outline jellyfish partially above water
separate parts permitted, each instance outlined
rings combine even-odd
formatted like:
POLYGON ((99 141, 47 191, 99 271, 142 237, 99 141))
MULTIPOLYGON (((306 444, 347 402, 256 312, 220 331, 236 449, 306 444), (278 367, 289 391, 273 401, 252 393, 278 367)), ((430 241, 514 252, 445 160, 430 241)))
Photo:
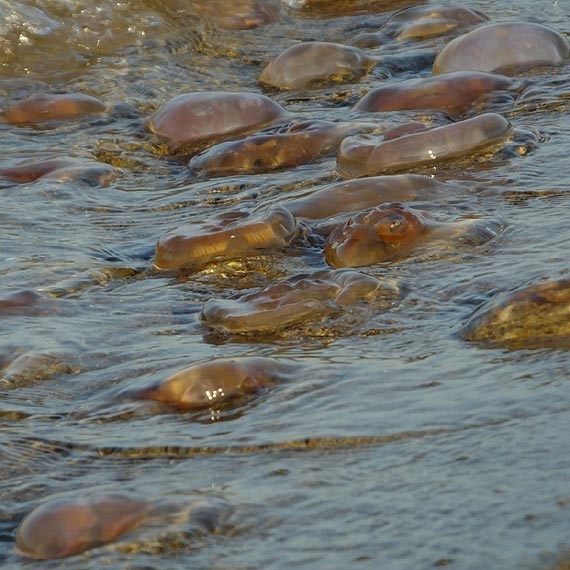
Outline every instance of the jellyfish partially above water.
POLYGON ((327 121, 306 121, 299 123, 289 124, 278 129, 254 134, 243 139, 225 142, 215 145, 195 156, 189 161, 188 166, 191 175, 208 176, 224 176, 238 174, 255 174, 299 166, 313 161, 324 155, 334 154, 344 136, 372 130, 374 126, 348 122, 334 123, 327 121))
POLYGON ((476 152, 498 146, 508 141, 514 131, 507 119, 495 113, 486 113, 469 119, 417 133, 408 134, 385 142, 372 135, 358 135, 345 138, 341 144, 337 158, 337 170, 343 178, 359 177, 394 172, 419 166, 436 164, 442 161, 470 156, 476 152))
POLYGON ((36 93, 23 100, 15 102, 8 106, 4 114, 5 120, 9 123, 20 125, 39 123, 58 120, 70 120, 89 115, 102 113, 107 109, 106 105, 97 98, 84 94, 77 93, 61 94, 54 94, 36 93))
POLYGON ((265 212, 251 215, 239 212, 235 212, 235 217, 221 217, 218 221, 199 224, 189 224, 167 233, 160 238, 156 246, 155 267, 160 270, 171 270, 191 265, 202 265, 213 261, 260 254, 268 251, 281 249, 290 243, 296 235, 297 226, 293 215, 282 206, 277 206, 265 212))
POLYGON ((26 183, 40 180, 64 183, 69 182, 86 182, 93 185, 104 184, 110 181, 119 171, 111 165, 93 160, 67 157, 59 157, 36 160, 26 160, 12 166, 0 167, 0 179, 4 178, 8 181, 16 183, 26 183))
POLYGON ((389 279, 383 280, 354 271, 317 270, 313 272, 301 274, 271 285, 261 290, 245 295, 233 300, 211 299, 204 304, 201 315, 202 320, 206 325, 219 331, 231 333, 247 333, 252 332, 273 333, 291 327, 303 327, 332 315, 342 313, 343 308, 384 297, 392 299, 400 295, 400 289, 394 281, 389 279))
POLYGON ((280 20, 282 11, 280 0, 233 0, 229 2, 225 0, 190 0, 190 9, 196 12, 209 23, 225 30, 244 30, 263 26, 280 20))
POLYGON ((391 203, 360 212, 352 217, 345 223, 338 226, 329 234, 325 248, 325 261, 333 267, 360 267, 407 257, 422 243, 429 242, 453 241, 480 244, 494 238, 503 229, 503 222, 497 219, 471 219, 454 222, 440 222, 433 219, 427 212, 406 206, 400 203, 391 203))
POLYGON ((534 284, 512 291, 499 294, 476 310, 461 329, 460 335, 467 340, 495 343, 510 343, 529 347, 558 346, 568 348, 570 344, 570 279, 564 278, 534 284))
POLYGON ((395 12, 386 22, 379 31, 362 33, 352 38, 351 43, 358 46, 370 48, 380 45, 394 39, 399 41, 412 40, 418 40, 447 34, 459 28, 463 28, 487 21, 489 18, 482 12, 460 5, 435 5, 430 4, 409 7, 395 12))
POLYGON ((330 42, 302 42, 287 48, 265 67, 259 77, 259 81, 263 84, 282 89, 298 89, 307 87, 316 82, 336 82, 357 80, 364 75, 378 62, 378 58, 371 57, 358 48, 330 42))
POLYGON ((62 498, 49 501, 41 505, 26 516, 18 528, 16 536, 16 551, 27 557, 44 560, 73 556, 100 545, 108 543, 137 528, 151 517, 154 509, 153 505, 145 500, 137 499, 123 493, 99 493, 88 497, 75 500, 62 498))
POLYGON ((362 112, 383 112, 405 110, 417 110, 430 109, 454 113, 461 113, 467 110, 482 97, 495 91, 511 89, 515 83, 512 79, 501 75, 479 72, 459 71, 431 77, 405 80, 379 87, 369 92, 355 105, 354 110, 362 112))
POLYGON ((152 500, 117 491, 109 492, 84 490, 80 497, 66 496, 52 497, 25 516, 16 531, 15 551, 24 557, 39 560, 61 559, 78 555, 92 549, 125 539, 136 530, 146 527, 157 527, 160 533, 171 526, 182 527, 187 534, 190 529, 202 532, 212 532, 221 526, 223 516, 232 511, 226 502, 201 499, 196 501, 174 500, 152 500))
POLYGON ((309 219, 321 219, 336 215, 365 209, 387 202, 397 202, 425 200, 445 193, 445 184, 424 175, 402 174, 380 176, 348 180, 320 187, 303 197, 290 200, 283 203, 284 207, 291 211, 294 216, 309 219))
POLYGON ((250 395, 285 381, 292 379, 294 374, 299 371, 299 367, 293 364, 266 357, 237 357, 233 358, 222 358, 196 363, 178 372, 166 379, 137 389, 128 390, 125 394, 135 399, 151 400, 183 409, 195 409, 217 405, 244 396, 250 395))
POLYGON ((151 116, 147 123, 149 130, 167 142, 173 152, 189 145, 196 145, 223 139, 233 135, 255 130, 275 121, 290 116, 283 107, 264 95, 244 92, 196 92, 179 95, 168 101, 151 116))
POLYGON ((541 65, 561 65, 570 55, 570 43, 565 36, 553 29, 537 23, 527 22, 511 22, 486 25, 454 39, 440 51, 433 65, 433 74, 440 74, 463 70, 490 72, 500 71, 505 73, 514 68, 515 71, 541 65))

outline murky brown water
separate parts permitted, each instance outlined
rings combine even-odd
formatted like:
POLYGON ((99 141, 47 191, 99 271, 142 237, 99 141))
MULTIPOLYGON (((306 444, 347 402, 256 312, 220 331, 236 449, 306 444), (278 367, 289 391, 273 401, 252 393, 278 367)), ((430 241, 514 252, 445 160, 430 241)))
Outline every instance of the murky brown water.
MULTIPOLYGON (((449 183, 447 192, 420 204, 439 221, 495 216, 507 225, 493 241, 475 247, 430 249, 420 255, 362 268, 368 275, 396 280, 406 292, 400 300, 360 306, 333 319, 271 335, 224 335, 206 328, 199 319, 203 304, 211 298, 234 298, 299 274, 324 269, 323 239, 309 235, 272 254, 227 261, 200 269, 162 272, 153 269, 154 246, 161 234, 188 223, 203 223, 233 211, 249 212, 305 195, 312 187, 337 180, 333 154, 292 169, 265 174, 195 178, 143 124, 170 97, 192 91, 247 91, 264 93, 304 120, 350 121, 350 109, 368 90, 390 81, 429 76, 435 54, 451 36, 383 44, 366 52, 383 61, 357 82, 288 91, 264 90, 256 80, 268 61, 297 41, 316 40, 346 43, 358 33, 377 30, 392 11, 414 3, 369 1, 316 1, 305 10, 298 1, 268 3, 258 20, 247 15, 242 26, 211 3, 179 0, 116 2, 26 0, 0 2, 0 94, 2 108, 33 93, 87 93, 109 105, 110 112, 76 120, 30 126, 1 125, 2 168, 25 160, 64 156, 113 165, 117 172, 102 185, 93 177, 2 184, 0 191, 0 283, 3 288, 28 288, 44 295, 23 308, 3 312, 0 318, 0 562, 3 568, 233 568, 361 568, 418 569, 545 568, 560 561, 570 546, 569 459, 570 399, 565 385, 570 371, 569 351, 560 346, 515 350, 469 343, 456 334, 475 308, 495 294, 546 278, 568 277, 569 154, 570 150, 569 65, 528 71, 517 95, 495 99, 484 110, 504 114, 518 132, 513 143, 483 160, 466 160, 415 171, 449 183), (118 542, 63 561, 31 563, 13 553, 16 528, 25 514, 51 496, 77 496, 109 490, 133 493, 155 501, 210 502, 218 530, 213 534, 192 523, 139 530, 118 542), (158 382, 197 361, 238 356, 269 356, 293 365, 296 375, 235 403, 198 409, 173 409, 115 397, 123 391, 158 382)), ((496 22, 530 19, 569 33, 568 5, 561 1, 511 3, 483 0, 469 4, 496 22)), ((441 114, 399 112, 365 117, 381 129, 401 125, 406 118, 439 125, 441 114)))

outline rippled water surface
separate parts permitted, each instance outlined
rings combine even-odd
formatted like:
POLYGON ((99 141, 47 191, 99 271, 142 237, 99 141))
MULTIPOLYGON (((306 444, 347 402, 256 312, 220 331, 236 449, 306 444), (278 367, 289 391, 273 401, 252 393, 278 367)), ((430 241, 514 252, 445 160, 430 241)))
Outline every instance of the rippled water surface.
MULTIPOLYGON (((392 65, 379 65, 359 81, 292 91, 265 90, 256 80, 266 63, 295 42, 310 40, 346 42, 357 33, 376 30, 394 10, 413 4, 408 2, 315 1, 310 9, 294 1, 274 4, 277 22, 239 26, 222 9, 231 2, 168 1, 0 0, 0 104, 4 107, 33 93, 87 93, 105 102, 109 112, 72 121, 20 126, 0 123, 1 168, 26 160, 61 156, 95 160, 117 168, 102 184, 88 177, 0 185, 0 283, 4 289, 25 288, 41 292, 43 300, 25 310, 0 313, 0 562, 2 568, 241 569, 276 568, 499 569, 559 567, 570 547, 569 354, 563 347, 516 349, 465 342, 456 333, 475 308, 496 294, 545 278, 568 276, 570 185, 570 67, 531 69, 518 96, 494 100, 487 109, 507 116, 518 133, 515 143, 485 160, 464 161, 416 171, 449 183, 450 191, 423 205, 438 220, 497 215, 507 228, 488 244, 466 249, 443 248, 420 256, 364 268, 367 274, 397 279, 408 291, 401 301, 348 312, 335 322, 275 335, 215 335, 199 322, 201 307, 209 298, 234 298, 299 273, 326 268, 319 239, 301 238, 283 251, 211 265, 198 271, 159 272, 153 265, 155 243, 163 233, 187 223, 200 223, 235 210, 249 212, 305 194, 313 187, 336 180, 334 155, 288 170, 264 174, 195 179, 188 174, 182 157, 169 155, 164 143, 147 131, 145 120, 172 96, 192 91, 246 91, 264 93, 303 119, 350 120, 350 109, 368 90, 391 81, 430 75, 433 57, 451 36, 384 44, 367 51, 392 65), (152 528, 68 560, 30 563, 13 552, 16 528, 25 514, 51 496, 114 489, 159 499, 223 501, 231 510, 213 535, 187 527, 152 528), (294 378, 231 405, 188 411, 116 400, 117 391, 160 380, 195 362, 229 356, 269 356, 299 365, 294 378)), ((498 22, 531 19, 570 34, 568 6, 564 1, 516 2, 482 0, 469 4, 498 22)), ((368 117, 381 128, 402 124, 402 114, 368 117)), ((423 111, 411 117, 435 125, 442 116, 423 111)))

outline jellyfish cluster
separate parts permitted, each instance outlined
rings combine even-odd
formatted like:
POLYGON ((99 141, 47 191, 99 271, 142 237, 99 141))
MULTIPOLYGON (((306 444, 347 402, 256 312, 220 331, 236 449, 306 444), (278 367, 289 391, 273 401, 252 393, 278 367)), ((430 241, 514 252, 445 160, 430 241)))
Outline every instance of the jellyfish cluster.
MULTIPOLYGON (((295 257, 302 268, 298 273, 266 276, 264 282, 236 293, 220 287, 219 295, 204 300, 196 317, 201 331, 228 339, 275 339, 293 333, 298 336, 323 334, 323 327, 349 316, 365 321, 370 314, 393 310, 405 295, 407 286, 393 267, 444 247, 470 251, 499 240, 509 221, 492 216, 454 216, 439 206, 453 185, 441 172, 473 162, 492 161, 512 144, 519 130, 515 119, 494 111, 492 101, 501 94, 515 100, 532 82, 532 69, 567 65, 570 46, 565 34, 535 22, 493 22, 490 16, 465 6, 427 4, 396 11, 377 30, 357 33, 340 41, 295 42, 270 61, 258 61, 259 75, 249 91, 209 90, 177 93, 148 111, 138 133, 168 168, 176 168, 187 183, 264 174, 311 165, 322 166, 322 180, 265 202, 261 195, 248 209, 240 206, 201 219, 171 216, 172 226, 158 237, 144 276, 149 279, 174 279, 250 260, 295 257), (342 120, 322 120, 287 108, 295 97, 332 86, 353 86, 394 65, 394 56, 376 49, 386 44, 403 48, 426 38, 442 39, 429 75, 378 84, 346 103, 342 120)), ((39 560, 68 557, 118 540, 153 522, 165 520, 179 507, 136 497, 120 491, 48 498, 22 520, 16 532, 15 548, 20 555, 39 560)), ((246 355, 191 361, 184 369, 160 379, 122 387, 111 394, 109 407, 126 401, 183 414, 217 405, 243 404, 303 374, 302 365, 279 358, 246 355)), ((567 279, 553 279, 501 294, 475 311, 458 335, 467 342, 496 343, 570 336, 570 285, 567 279)), ((37 93, 11 103, 3 111, 4 122, 16 128, 113 115, 111 107, 90 94, 70 93, 37 93)), ((47 156, 0 166, 0 179, 9 186, 45 180, 65 183, 84 180, 103 187, 122 175, 121 169, 88 157, 47 156)), ((275 0, 195 1, 196 14, 225 30, 249 30, 295 16, 295 11, 325 10, 319 0, 285 4, 275 0)), ((0 293, 0 315, 30 314, 53 309, 51 300, 28 289, 0 293)), ((339 1, 325 9, 348 15, 353 3, 339 1)))

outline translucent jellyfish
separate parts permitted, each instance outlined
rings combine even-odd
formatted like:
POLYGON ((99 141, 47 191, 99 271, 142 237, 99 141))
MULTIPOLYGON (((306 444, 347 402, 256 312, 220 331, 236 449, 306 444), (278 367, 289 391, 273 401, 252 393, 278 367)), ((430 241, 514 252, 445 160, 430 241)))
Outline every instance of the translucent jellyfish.
POLYGON ((355 110, 365 112, 380 112, 421 109, 431 109, 455 113, 460 113, 465 111, 484 95, 499 90, 506 90, 513 87, 513 80, 504 76, 479 72, 464 71, 448 73, 439 76, 407 80, 382 86, 367 93, 355 106, 355 110))
POLYGON ((161 270, 171 270, 194 264, 200 265, 213 261, 245 256, 259 255, 265 251, 281 249, 290 243, 295 236, 297 227, 295 219, 287 209, 277 206, 264 213, 258 214, 235 213, 235 217, 231 218, 226 217, 213 222, 187 225, 166 234, 159 239, 156 247, 155 266, 161 270))
POLYGON ((38 311, 45 307, 49 303, 49 299, 37 292, 30 289, 22 288, 16 289, 0 289, 0 316, 4 315, 25 314, 38 311))
POLYGON ((91 160, 65 157, 24 161, 13 166, 0 167, 0 177, 15 183, 25 183, 40 180, 48 180, 60 182, 83 181, 93 184, 102 184, 108 182, 113 176, 117 174, 117 170, 111 165, 91 160))
POLYGON ((272 23, 280 20, 281 16, 281 4, 279 0, 232 0, 232 3, 225 0, 191 0, 191 6, 199 15, 223 29, 234 30, 241 30, 254 28, 272 23))
POLYGON ((517 70, 542 65, 560 65, 568 58, 570 51, 570 44, 567 38, 555 30, 540 24, 528 22, 490 24, 476 29, 451 41, 440 51, 433 65, 433 74, 439 74, 462 70, 481 71, 485 72, 517 70))
POLYGON ((223 176, 235 174, 254 174, 294 167, 311 162, 322 156, 336 152, 341 140, 346 136, 363 130, 358 123, 334 123, 326 121, 309 121, 290 125, 277 131, 264 134, 255 134, 241 140, 225 142, 211 147, 189 161, 188 167, 192 174, 215 176, 223 176))
POLYGON ((433 197, 444 190, 444 185, 427 176, 408 174, 401 174, 355 179, 332 184, 315 190, 306 196, 284 202, 283 205, 296 217, 301 217, 311 219, 321 219, 343 213, 361 210, 387 202, 399 202, 423 200, 433 197))
POLYGON ((279 119, 289 116, 285 109, 269 98, 261 94, 241 92, 197 92, 176 96, 157 110, 148 121, 148 128, 159 137, 167 141, 173 152, 185 146, 211 142, 244 132, 256 130, 279 119))
POLYGON ((282 382, 292 380, 299 369, 297 365, 265 357, 243 357, 239 358, 221 358, 194 364, 164 380, 139 389, 129 391, 127 395, 140 399, 151 400, 185 409, 196 409, 214 405, 254 393, 282 382))
POLYGON ((237 333, 260 332, 276 332, 292 326, 306 325, 340 312, 344 308, 384 296, 393 298, 399 296, 400 289, 393 281, 380 279, 354 271, 342 271, 321 270, 299 275, 271 285, 259 291, 244 295, 234 300, 211 299, 204 304, 201 315, 202 320, 206 325, 222 332, 237 333))
POLYGON ((503 227, 503 222, 494 218, 486 220, 463 220, 456 222, 440 222, 433 219, 427 212, 406 206, 400 203, 383 204, 383 205, 357 213, 345 223, 338 226, 329 234, 325 248, 325 261, 334 268, 368 266, 379 262, 390 261, 408 256, 421 244, 425 242, 445 241, 474 244, 480 244, 496 237, 503 227))
POLYGON ((76 500, 63 498, 51 500, 35 509, 25 517, 17 530, 16 539, 16 551, 27 557, 44 560, 69 557, 114 540, 140 526, 152 515, 153 507, 149 502, 118 493, 102 493, 76 500))
POLYGON ((489 302, 479 307, 462 328, 460 332, 461 336, 467 340, 518 344, 531 347, 550 346, 570 347, 570 279, 551 280, 535 284, 512 291, 499 294, 489 302))
POLYGON ((12 124, 27 124, 58 120, 68 120, 87 115, 102 113, 107 109, 106 105, 94 97, 84 94, 72 93, 68 94, 34 94, 23 100, 9 105, 4 114, 5 120, 12 124))
POLYGON ((435 5, 429 4, 405 8, 392 15, 378 32, 360 34, 351 40, 351 44, 363 47, 374 47, 393 39, 400 41, 409 40, 415 40, 444 35, 457 29, 487 21, 489 18, 483 13, 476 10, 459 5, 435 5))
POLYGON ((365 12, 388 12, 410 4, 410 0, 301 0, 281 0, 290 8, 297 11, 296 16, 305 16, 311 18, 336 18, 358 14, 361 15, 365 12))
POLYGON ((337 169, 342 178, 359 177, 392 172, 424 165, 432 165, 442 161, 469 156, 476 152, 503 144, 513 135, 513 130, 509 122, 502 116, 494 113, 487 113, 472 118, 422 132, 402 136, 391 140, 380 142, 371 135, 360 135, 345 138, 341 144, 337 158, 337 169))
POLYGON ((316 82, 331 81, 339 82, 356 80, 367 73, 377 62, 377 58, 370 57, 358 48, 335 43, 317 42, 303 42, 289 47, 268 64, 262 72, 259 78, 261 83, 282 89, 298 89, 306 87, 316 82))

